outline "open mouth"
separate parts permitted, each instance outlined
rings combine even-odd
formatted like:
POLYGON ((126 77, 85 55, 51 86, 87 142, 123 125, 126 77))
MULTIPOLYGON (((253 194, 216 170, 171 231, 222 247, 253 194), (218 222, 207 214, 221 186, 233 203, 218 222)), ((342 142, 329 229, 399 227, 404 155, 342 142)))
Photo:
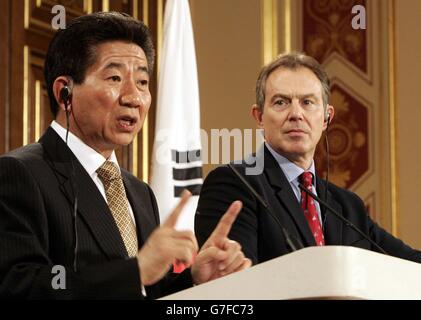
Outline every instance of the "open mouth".
POLYGON ((129 129, 134 127, 137 121, 137 118, 129 116, 123 116, 118 118, 118 122, 120 126, 120 127, 129 129))

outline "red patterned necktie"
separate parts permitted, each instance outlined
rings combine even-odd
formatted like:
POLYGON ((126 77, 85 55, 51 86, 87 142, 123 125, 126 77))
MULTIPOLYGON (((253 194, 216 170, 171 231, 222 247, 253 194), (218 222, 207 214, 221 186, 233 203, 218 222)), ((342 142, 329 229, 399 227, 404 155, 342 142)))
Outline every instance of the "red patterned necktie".
MULTIPOLYGON (((317 211, 313 198, 306 193, 305 191, 301 191, 301 206, 304 212, 304 214, 308 222, 315 240, 317 246, 322 246, 325 244, 324 237, 317 211)), ((311 172, 305 172, 301 174, 300 179, 305 188, 311 192, 312 192, 312 184, 313 176, 311 172)))

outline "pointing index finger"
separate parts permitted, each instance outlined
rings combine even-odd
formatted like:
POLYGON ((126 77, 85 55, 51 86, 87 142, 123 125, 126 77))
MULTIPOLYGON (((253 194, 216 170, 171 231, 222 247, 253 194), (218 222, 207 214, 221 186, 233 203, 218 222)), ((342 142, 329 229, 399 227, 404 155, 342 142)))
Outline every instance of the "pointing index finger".
POLYGON ((238 200, 232 203, 221 219, 209 238, 214 240, 225 239, 228 235, 234 222, 240 211, 242 207, 242 202, 238 200))

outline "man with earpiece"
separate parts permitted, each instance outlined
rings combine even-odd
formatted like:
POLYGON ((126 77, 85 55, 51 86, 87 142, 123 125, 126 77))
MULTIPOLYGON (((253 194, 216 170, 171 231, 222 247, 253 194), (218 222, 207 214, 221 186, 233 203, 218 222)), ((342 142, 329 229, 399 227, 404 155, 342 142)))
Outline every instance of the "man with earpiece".
POLYGON ((256 88, 256 103, 252 107, 251 112, 259 128, 263 129, 265 144, 253 155, 241 162, 218 167, 207 176, 202 187, 195 219, 195 232, 200 244, 204 242, 221 217, 225 209, 234 199, 243 201, 243 207, 230 232, 230 238, 239 242, 246 256, 252 260, 254 265, 305 247, 312 246, 337 245, 354 246, 384 253, 404 259, 421 263, 421 252, 411 248, 384 230, 368 216, 363 201, 355 194, 325 181, 315 174, 314 153, 318 142, 334 117, 334 107, 329 105, 330 83, 326 73, 314 58, 299 53, 279 55, 275 60, 263 67, 258 78, 256 88), (329 211, 323 206, 322 201, 330 207, 329 211))
POLYGON ((179 204, 160 226, 156 200, 150 187, 119 166, 114 150, 131 143, 142 127, 151 103, 149 81, 154 62, 154 50, 150 33, 144 24, 124 14, 110 12, 91 14, 74 19, 63 29, 57 32, 50 44, 45 63, 45 77, 51 108, 55 119, 38 142, 13 151, 0 157, 0 298, 27 299, 152 299, 247 268, 252 264, 244 255, 238 243, 228 238, 228 233, 241 207, 241 203, 237 201, 232 204, 205 243, 199 247, 192 231, 177 231, 175 226, 181 211, 189 197, 188 191, 183 194, 179 204), (180 262, 189 267, 179 275, 171 274, 170 269, 174 262, 180 262))

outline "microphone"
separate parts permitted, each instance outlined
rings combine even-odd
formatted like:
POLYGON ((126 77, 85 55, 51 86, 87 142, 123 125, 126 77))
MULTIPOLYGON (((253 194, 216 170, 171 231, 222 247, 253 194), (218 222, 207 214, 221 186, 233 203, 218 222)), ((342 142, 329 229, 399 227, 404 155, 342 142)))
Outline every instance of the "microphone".
POLYGON ((304 248, 304 246, 300 240, 292 236, 288 231, 281 223, 271 210, 269 206, 265 201, 249 183, 245 179, 232 164, 228 164, 228 166, 235 174, 245 185, 252 194, 253 194, 266 210, 269 214, 276 222, 280 228, 285 239, 292 252, 296 251, 300 249, 304 248))
POLYGON ((334 209, 316 195, 307 189, 300 183, 299 186, 300 189, 305 192, 311 197, 315 200, 321 205, 329 211, 336 217, 346 224, 348 226, 359 234, 365 239, 368 241, 381 252, 386 255, 388 255, 388 253, 376 243, 371 239, 363 232, 350 221, 349 220, 345 218, 334 209))

